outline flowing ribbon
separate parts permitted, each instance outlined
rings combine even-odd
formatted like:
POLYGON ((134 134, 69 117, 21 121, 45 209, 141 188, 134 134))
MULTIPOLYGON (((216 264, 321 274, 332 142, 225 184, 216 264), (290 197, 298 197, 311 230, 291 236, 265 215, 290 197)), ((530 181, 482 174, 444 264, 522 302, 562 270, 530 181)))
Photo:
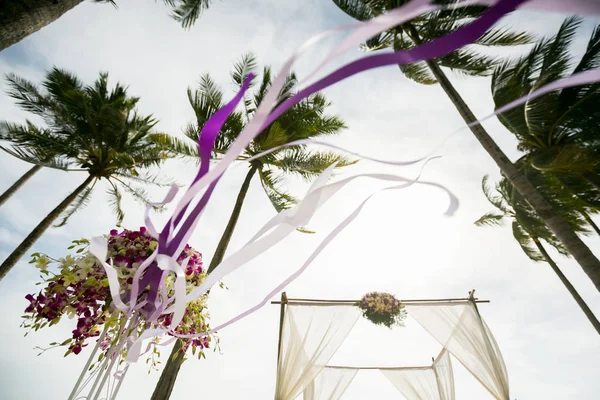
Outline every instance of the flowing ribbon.
MULTIPOLYGON (((600 13, 600 6, 597 2, 582 0, 563 2, 556 0, 489 0, 467 1, 455 4, 455 8, 478 4, 492 5, 489 9, 470 24, 460 28, 456 31, 410 50, 367 56, 343 66, 321 79, 301 90, 272 110, 283 84, 295 61, 312 46, 326 37, 341 30, 354 30, 309 76, 314 75, 336 56, 382 31, 403 23, 423 13, 441 9, 423 0, 414 0, 408 4, 367 22, 329 31, 313 37, 297 50, 285 64, 250 121, 217 165, 209 170, 208 163, 215 139, 226 119, 238 104, 252 77, 247 78, 242 89, 231 102, 217 112, 205 125, 200 136, 199 147, 201 167, 190 187, 177 204, 172 216, 159 234, 152 224, 151 232, 159 237, 158 254, 171 258, 180 252, 196 225, 220 177, 254 137, 283 113, 307 97, 348 77, 367 70, 393 64, 407 64, 439 57, 475 41, 503 16, 519 7, 547 10, 556 7, 571 12, 600 13), (194 209, 183 219, 192 201, 206 188, 205 192, 194 209)), ((246 245, 226 259, 200 286, 185 297, 188 302, 202 294, 221 278, 278 243, 290 234, 300 222, 307 223, 319 207, 349 181, 358 177, 368 177, 391 181, 405 181, 403 185, 390 187, 382 190, 402 189, 416 183, 433 185, 448 191, 452 200, 450 210, 458 204, 455 198, 444 186, 430 182, 422 182, 392 175, 378 174, 364 174, 324 186, 313 185, 302 202, 292 209, 280 213, 265 225, 246 245)), ((176 292, 175 298, 167 299, 161 282, 167 271, 178 270, 165 260, 160 265, 153 263, 154 259, 146 264, 147 270, 139 286, 144 287, 146 275, 152 295, 144 307, 154 308, 153 318, 162 313, 181 312, 181 302, 176 292), (158 296, 159 289, 163 291, 163 297, 158 296)), ((594 70, 571 76, 544 87, 503 107, 483 120, 507 110, 550 91, 600 80, 600 71, 594 70)), ((106 262, 106 252, 99 249, 103 242, 94 239, 89 251, 100 259, 109 277, 110 289, 117 308, 130 311, 136 309, 133 286, 129 305, 122 303, 115 269, 106 262)), ((341 230, 354 220, 366 202, 370 196, 328 236, 300 269, 281 284, 285 286, 298 276, 341 230)), ((257 310, 281 287, 281 285, 261 303, 215 329, 221 329, 257 310)), ((146 330, 131 348, 141 348, 141 340, 165 333, 165 328, 146 330)), ((332 173, 333 165, 318 178, 319 185, 332 173)), ((385 163, 395 165, 407 165, 422 161, 422 158, 414 161, 385 163)), ((172 188, 164 201, 172 201, 177 190, 172 188)), ((128 361, 136 359, 136 351, 132 351, 128 361)))

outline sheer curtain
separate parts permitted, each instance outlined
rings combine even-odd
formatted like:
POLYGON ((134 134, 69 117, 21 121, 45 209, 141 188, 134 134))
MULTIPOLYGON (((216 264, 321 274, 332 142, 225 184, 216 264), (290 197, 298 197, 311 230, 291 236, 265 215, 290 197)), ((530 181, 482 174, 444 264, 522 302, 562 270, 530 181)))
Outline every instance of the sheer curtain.
POLYGON ((275 400, 292 400, 297 398, 315 379, 338 349, 353 327, 361 314, 359 308, 346 305, 297 305, 287 304, 282 331, 280 354, 277 372, 276 394, 275 400))
POLYGON ((421 368, 382 369, 380 370, 383 374, 402 394, 408 400, 441 400, 435 373, 432 367, 423 367, 421 368))
POLYGON ((321 372, 304 391, 303 400, 339 400, 342 396, 360 369, 349 368, 325 367, 321 372))
POLYGON ((444 348, 433 364, 433 370, 435 374, 439 392, 440 400, 455 400, 455 393, 454 378, 451 360, 449 352, 444 348))
POLYGON ((407 313, 411 316, 441 344, 465 366, 497 400, 509 400, 509 388, 507 372, 503 359, 497 344, 491 332, 479 314, 472 302, 459 303, 406 304, 407 313))

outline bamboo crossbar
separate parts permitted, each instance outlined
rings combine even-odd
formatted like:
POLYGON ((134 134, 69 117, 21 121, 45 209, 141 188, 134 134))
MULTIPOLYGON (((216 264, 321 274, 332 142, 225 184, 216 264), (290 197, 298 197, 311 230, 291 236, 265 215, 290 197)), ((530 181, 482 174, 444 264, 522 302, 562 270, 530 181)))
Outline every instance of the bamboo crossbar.
MULTIPOLYGON (((337 300, 315 299, 288 298, 286 302, 287 304, 306 305, 311 305, 311 303, 317 303, 319 305, 353 305, 359 302, 361 300, 337 300)), ((488 300, 483 300, 467 298, 447 298, 443 299, 416 299, 400 300, 401 303, 408 304, 428 303, 451 302, 461 303, 464 302, 487 303, 491 302, 488 300)), ((271 304, 282 304, 282 301, 272 301, 271 304)))

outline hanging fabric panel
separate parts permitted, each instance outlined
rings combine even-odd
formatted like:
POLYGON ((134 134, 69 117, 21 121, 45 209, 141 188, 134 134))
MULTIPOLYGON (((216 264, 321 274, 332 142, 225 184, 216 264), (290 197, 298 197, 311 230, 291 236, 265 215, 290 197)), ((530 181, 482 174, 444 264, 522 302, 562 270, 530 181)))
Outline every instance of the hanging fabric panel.
POLYGON ((304 400, 339 400, 342 396, 358 372, 358 369, 346 368, 335 368, 325 367, 317 377, 304 391, 304 400))
POLYGON ((442 351, 433 364, 433 370, 436 376, 439 392, 440 400, 455 400, 455 393, 454 378, 450 354, 445 348, 442 351))
POLYGON ((292 400, 297 398, 315 379, 338 349, 357 321, 361 314, 358 307, 343 305, 336 306, 322 305, 309 306, 303 305, 297 305, 287 304, 282 331, 280 354, 277 372, 276 394, 275 400, 292 400))
POLYGON ((429 304, 425 303, 415 304, 406 304, 407 313, 412 317, 469 370, 474 377, 498 400, 510 400, 508 378, 505 364, 497 344, 492 334, 472 302, 456 303, 449 302, 429 304))

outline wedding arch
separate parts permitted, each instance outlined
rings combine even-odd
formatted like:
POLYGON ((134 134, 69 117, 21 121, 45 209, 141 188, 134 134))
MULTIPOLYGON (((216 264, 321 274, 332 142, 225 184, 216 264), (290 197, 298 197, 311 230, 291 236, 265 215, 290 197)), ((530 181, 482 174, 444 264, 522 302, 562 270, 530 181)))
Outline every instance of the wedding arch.
POLYGON ((334 366, 328 364, 354 326, 362 312, 356 305, 358 301, 344 300, 291 299, 283 292, 281 301, 271 302, 281 305, 276 389, 275 400, 292 400, 300 398, 307 400, 336 400, 340 399, 360 369, 379 369, 388 380, 409 400, 455 400, 454 381, 451 357, 459 361, 496 400, 509 400, 509 384, 505 364, 498 346, 491 332, 479 313, 477 303, 490 302, 476 299, 472 290, 467 298, 422 300, 401 300, 408 314, 418 322, 434 339, 442 345, 442 349, 431 365, 415 367, 370 367, 334 366))

